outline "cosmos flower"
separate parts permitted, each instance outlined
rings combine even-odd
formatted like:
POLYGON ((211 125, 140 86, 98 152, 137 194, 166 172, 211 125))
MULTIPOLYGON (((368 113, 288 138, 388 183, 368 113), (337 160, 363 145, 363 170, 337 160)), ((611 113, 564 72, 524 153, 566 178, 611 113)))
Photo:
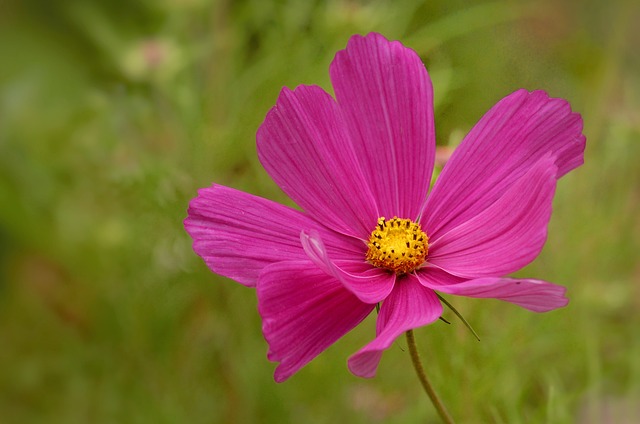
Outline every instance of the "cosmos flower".
POLYGON ((191 201, 185 226, 194 241, 193 247, 214 272, 256 289, 264 336, 269 345, 268 358, 279 363, 275 373, 276 381, 284 381, 363 320, 379 304, 375 338, 347 360, 350 371, 359 376, 373 377, 383 352, 404 332, 434 322, 444 311, 436 292, 469 297, 500 299, 539 313, 566 306, 565 287, 539 280, 506 277, 534 260, 544 245, 557 180, 582 163, 585 144, 580 115, 572 112, 566 100, 551 98, 544 92, 519 90, 499 101, 469 132, 444 167, 433 188, 429 191, 436 149, 432 83, 417 53, 376 33, 351 37, 345 50, 338 52, 329 69, 336 99, 317 86, 300 86, 293 90, 284 88, 257 133, 257 149, 260 161, 271 177, 302 210, 298 210, 217 184, 200 190, 197 197, 191 201))

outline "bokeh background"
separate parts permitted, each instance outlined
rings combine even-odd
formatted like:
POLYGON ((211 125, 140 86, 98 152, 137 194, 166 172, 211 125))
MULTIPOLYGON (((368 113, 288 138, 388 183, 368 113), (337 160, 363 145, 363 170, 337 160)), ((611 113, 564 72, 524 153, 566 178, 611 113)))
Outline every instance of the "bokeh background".
POLYGON ((182 225, 189 199, 214 181, 282 202, 289 202, 261 168, 255 153, 255 132, 283 85, 318 84, 329 90, 328 65, 352 34, 378 31, 418 51, 428 67, 435 87, 438 145, 453 147, 493 103, 517 88, 544 89, 553 96, 566 98, 584 116, 587 141, 586 164, 560 181, 548 241, 540 257, 518 275, 547 279, 568 286, 569 307, 540 316, 500 301, 448 298, 482 336, 479 343, 449 311, 445 315, 453 324, 438 322, 415 333, 427 370, 452 415, 463 423, 640 423, 640 54, 639 8, 636 1, 397 1, 125 0, 3 0, 0 4, 0 423, 408 423, 437 421, 432 407, 418 385, 402 338, 385 354, 376 379, 362 381, 346 370, 346 358, 374 336, 373 316, 284 384, 274 384, 253 291, 211 273, 193 251, 182 225))

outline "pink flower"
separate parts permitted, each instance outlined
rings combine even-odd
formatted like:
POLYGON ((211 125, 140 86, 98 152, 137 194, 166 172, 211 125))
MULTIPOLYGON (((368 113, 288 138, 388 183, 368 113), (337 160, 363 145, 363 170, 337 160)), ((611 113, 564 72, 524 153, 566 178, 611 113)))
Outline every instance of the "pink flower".
POLYGON ((352 36, 345 50, 338 52, 329 70, 336 100, 318 86, 300 86, 293 91, 285 87, 256 134, 259 160, 277 184, 301 207, 300 211, 217 184, 203 190, 191 201, 185 226, 194 241, 194 249, 214 272, 256 289, 264 335, 269 345, 268 359, 279 362, 274 379, 284 381, 368 316, 379 302, 376 337, 348 360, 349 370, 360 377, 373 377, 384 350, 403 332, 436 321, 444 309, 435 293, 504 300, 539 313, 566 306, 565 288, 545 281, 504 277, 531 262, 538 255, 544 243, 557 179, 583 163, 584 140, 581 116, 572 112, 566 100, 550 98, 545 92, 518 90, 498 102, 474 127, 449 159, 432 190, 428 192, 436 152, 432 86, 426 69, 415 52, 380 35, 352 36))

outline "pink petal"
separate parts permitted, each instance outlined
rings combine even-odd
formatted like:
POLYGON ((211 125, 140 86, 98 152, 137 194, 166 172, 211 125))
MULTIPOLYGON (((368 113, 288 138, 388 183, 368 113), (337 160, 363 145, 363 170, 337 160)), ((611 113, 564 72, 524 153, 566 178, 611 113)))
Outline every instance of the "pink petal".
POLYGON ((378 318, 376 331, 377 337, 349 359, 348 364, 352 373, 361 377, 370 378, 374 376, 383 352, 392 344, 397 337, 408 330, 429 324, 439 318, 443 310, 442 306, 434 291, 423 286, 414 275, 408 275, 404 279, 398 280, 391 294, 382 304, 378 318))
POLYGON ((358 324, 373 310, 374 305, 362 303, 336 280, 319 269, 311 261, 279 262, 266 268, 261 275, 257 288, 258 308, 263 320, 263 333, 269 345, 268 359, 280 363, 275 372, 275 381, 281 382, 287 379, 358 324))
POLYGON ((519 90, 501 100, 480 120, 455 151, 440 175, 425 206, 422 223, 430 238, 435 238, 475 216, 501 197, 506 190, 545 155, 550 154, 554 157, 557 168, 556 179, 583 163, 583 153, 586 139, 582 134, 582 120, 580 114, 572 113, 566 100, 551 98, 543 91, 530 92, 519 90))
POLYGON ((382 269, 374 267, 364 260, 364 250, 359 261, 342 261, 335 263, 331 260, 319 234, 315 231, 311 231, 310 234, 302 233, 301 238, 302 246, 309 257, 319 268, 339 281, 363 302, 373 304, 380 302, 390 294, 394 286, 396 278, 395 274, 382 269))
POLYGON ((506 275, 521 268, 533 260, 540 252, 546 239, 547 225, 551 215, 552 203, 556 182, 556 168, 553 157, 547 156, 539 161, 517 181, 494 203, 477 215, 449 231, 432 242, 429 247, 428 262, 456 276, 472 278, 506 275))
POLYGON ((330 231, 300 212, 268 200, 219 185, 199 190, 199 195, 190 202, 188 216, 184 222, 185 228, 192 238, 194 251, 203 258, 211 270, 247 286, 254 287, 260 271, 266 266, 272 263, 285 260, 308 259, 300 242, 300 232, 313 230, 321 234, 327 245, 327 251, 339 258, 359 258, 362 254, 362 241, 339 235, 330 231))
POLYGON ((479 278, 481 279, 468 280, 457 284, 449 285, 434 284, 423 279, 423 284, 430 286, 435 290, 445 293, 462 296, 478 298, 493 298, 509 302, 535 312, 545 312, 566 306, 569 300, 565 297, 566 287, 539 280, 529 279, 489 278, 479 278))
POLYGON ((435 152, 435 134, 433 116, 433 93, 430 78, 421 60, 415 52, 396 41, 390 42, 380 34, 372 33, 364 37, 356 35, 349 40, 346 50, 338 52, 330 68, 330 74, 337 100, 344 113, 354 147, 363 169, 364 175, 378 203, 380 216, 416 219, 425 200, 433 168, 435 152))
POLYGON ((281 92, 275 107, 270 110, 257 133, 258 155, 264 167, 278 185, 307 213, 327 226, 348 235, 364 238, 368 237, 378 217, 375 200, 368 189, 349 139, 343 119, 336 103, 331 96, 317 86, 300 86, 294 91, 284 88, 281 92))
POLYGON ((420 268, 416 273, 416 275, 423 286, 437 290, 437 286, 442 285, 454 285, 468 280, 468 278, 459 277, 451 274, 431 264, 427 263, 425 267, 420 268))

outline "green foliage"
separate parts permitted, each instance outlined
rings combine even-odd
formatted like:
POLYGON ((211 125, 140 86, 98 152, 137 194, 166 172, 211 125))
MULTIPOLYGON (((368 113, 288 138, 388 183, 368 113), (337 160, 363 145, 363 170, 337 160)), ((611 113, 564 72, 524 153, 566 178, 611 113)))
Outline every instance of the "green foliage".
POLYGON ((539 259, 520 274, 566 284, 572 301, 566 309, 538 316, 504 303, 446 297, 480 334, 480 343, 450 311, 444 315, 452 324, 439 322, 415 332, 425 367, 444 402, 458 422, 534 423, 621 422, 636 412, 640 391, 640 267, 640 167, 640 93, 637 20, 640 12, 633 1, 583 2, 478 2, 472 7, 461 1, 320 1, 198 0, 59 2, 27 1, 2 4, 0 16, 0 418, 3 423, 184 423, 431 422, 436 414, 418 385, 402 338, 385 354, 377 378, 361 381, 347 372, 345 359, 373 336, 373 316, 285 384, 274 384, 252 291, 212 274, 193 252, 182 224, 189 198, 214 181, 283 202, 289 202, 261 169, 255 153, 255 132, 283 85, 318 84, 329 90, 328 65, 352 34, 378 31, 419 51, 435 82, 438 144, 454 146, 490 106, 516 88, 545 89, 553 96, 567 98, 584 119, 588 144, 585 166, 560 181, 547 245, 539 259))

